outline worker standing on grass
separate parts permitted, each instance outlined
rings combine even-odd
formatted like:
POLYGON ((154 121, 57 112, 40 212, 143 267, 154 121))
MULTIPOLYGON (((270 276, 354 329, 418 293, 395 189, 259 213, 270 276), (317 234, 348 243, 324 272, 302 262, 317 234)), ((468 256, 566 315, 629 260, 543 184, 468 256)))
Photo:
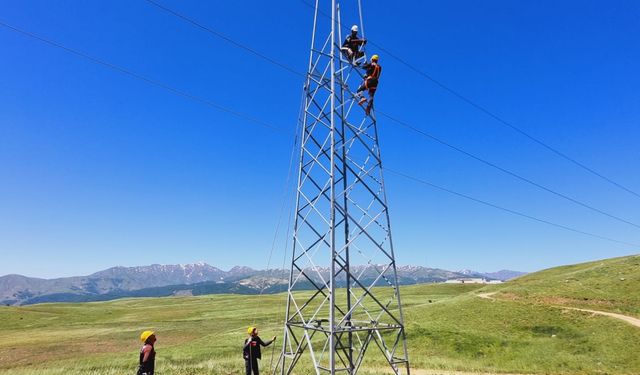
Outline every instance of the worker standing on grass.
POLYGON ((369 115, 370 111, 373 106, 373 102, 375 93, 378 85, 378 81, 381 73, 382 67, 378 64, 379 56, 377 55, 372 55, 370 63, 365 63, 362 67, 366 71, 363 84, 359 87, 356 94, 359 98, 359 104, 362 105, 367 102, 367 99, 360 93, 365 90, 368 90, 369 94, 369 98, 368 103, 365 109, 366 114, 369 115))
POLYGON ((267 346, 273 343, 277 337, 275 336, 269 341, 264 343, 258 335, 258 329, 255 327, 249 327, 247 331, 250 336, 245 340, 243 348, 243 358, 245 359, 246 375, 259 375, 258 359, 261 359, 261 346, 267 346))
POLYGON ((143 345, 140 351, 139 362, 139 367, 136 375, 154 375, 155 359, 155 353, 154 345, 156 341, 156 337, 154 331, 145 331, 141 334, 140 338, 143 343, 143 345))

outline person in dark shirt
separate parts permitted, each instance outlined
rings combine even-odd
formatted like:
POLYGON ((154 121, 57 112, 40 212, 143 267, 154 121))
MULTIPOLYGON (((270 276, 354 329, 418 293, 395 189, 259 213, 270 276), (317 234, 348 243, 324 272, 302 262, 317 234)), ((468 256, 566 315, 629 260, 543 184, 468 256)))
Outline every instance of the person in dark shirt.
POLYGON ((136 375, 154 375, 155 359, 155 353, 154 345, 157 340, 154 331, 143 331, 140 337, 141 340, 144 344, 140 350, 139 361, 139 367, 136 375))
POLYGON ((271 344, 275 341, 276 337, 275 335, 270 341, 264 342, 261 339, 258 335, 258 329, 255 327, 249 327, 248 330, 249 337, 245 340, 243 348, 243 357, 245 360, 246 375, 259 375, 258 359, 261 359, 261 346, 267 346, 271 344))
POLYGON ((359 104, 362 105, 368 100, 360 93, 363 91, 368 90, 369 94, 369 98, 368 103, 364 110, 368 116, 373 105, 373 101, 375 93, 377 89, 378 83, 382 68, 378 63, 379 57, 378 55, 372 55, 370 63, 365 63, 362 67, 366 72, 364 76, 364 80, 362 85, 358 89, 356 94, 359 98, 359 104))
POLYGON ((341 48, 341 51, 350 62, 355 65, 359 65, 358 59, 364 55, 364 51, 359 51, 362 45, 366 44, 366 39, 360 39, 357 34, 358 32, 358 25, 353 25, 351 29, 351 35, 347 36, 341 48))

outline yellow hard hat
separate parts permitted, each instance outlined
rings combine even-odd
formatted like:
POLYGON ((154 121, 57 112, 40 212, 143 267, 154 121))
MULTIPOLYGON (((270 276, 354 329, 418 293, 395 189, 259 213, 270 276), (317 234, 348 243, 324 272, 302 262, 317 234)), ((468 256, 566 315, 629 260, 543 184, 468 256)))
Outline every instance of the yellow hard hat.
POLYGON ((156 332, 147 330, 147 331, 142 332, 140 336, 140 340, 144 343, 149 337, 155 334, 155 333, 156 332))
POLYGON ((257 327, 250 326, 250 328, 249 326, 247 330, 248 334, 252 335, 251 334, 253 333, 256 328, 257 327))
POLYGON ((372 61, 378 61, 379 57, 376 53, 375 56, 374 54, 371 58, 372 61))

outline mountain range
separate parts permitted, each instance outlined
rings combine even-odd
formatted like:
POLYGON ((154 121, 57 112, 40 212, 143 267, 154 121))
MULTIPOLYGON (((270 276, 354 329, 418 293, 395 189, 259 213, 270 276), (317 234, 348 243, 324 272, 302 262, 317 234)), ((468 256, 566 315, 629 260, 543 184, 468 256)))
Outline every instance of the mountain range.
MULTIPOLYGON (((225 271, 205 263, 200 262, 186 265, 161 265, 157 264, 135 267, 114 267, 85 276, 81 276, 50 279, 33 278, 20 275, 8 275, 0 277, 0 305, 23 305, 48 302, 81 302, 109 300, 126 297, 152 297, 178 295, 195 295, 225 293, 252 294, 281 292, 287 290, 289 271, 280 269, 264 270, 255 270, 249 267, 237 266, 225 271)), ((456 272, 419 266, 398 266, 397 271, 399 283, 403 285, 420 283, 441 282, 453 279, 468 278, 484 278, 490 280, 506 280, 525 274, 521 272, 504 270, 491 273, 483 273, 467 270, 456 272)), ((374 280, 377 275, 370 267, 354 266, 354 272, 361 272, 364 279, 374 280)), ((328 278, 329 269, 318 269, 318 274, 328 278)))

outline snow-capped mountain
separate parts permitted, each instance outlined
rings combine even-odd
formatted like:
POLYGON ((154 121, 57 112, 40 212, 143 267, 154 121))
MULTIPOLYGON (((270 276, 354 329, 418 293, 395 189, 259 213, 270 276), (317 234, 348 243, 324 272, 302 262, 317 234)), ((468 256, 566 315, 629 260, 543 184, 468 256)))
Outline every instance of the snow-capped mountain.
MULTIPOLYGON (((257 270, 244 266, 236 266, 226 271, 202 262, 191 264, 169 265, 156 264, 136 267, 114 267, 85 276, 50 279, 31 278, 19 275, 9 275, 0 277, 0 303, 8 305, 17 305, 47 302, 76 302, 106 300, 124 297, 151 296, 161 296, 179 294, 244 293, 277 292, 286 290, 288 284, 289 270, 276 269, 266 270, 257 270)), ((480 277, 496 279, 522 273, 504 270, 494 274, 482 274, 467 270, 456 272, 419 266, 397 266, 397 273, 399 284, 410 284, 432 282, 441 282, 452 279, 471 277, 480 277)), ((353 266, 353 271, 363 279, 375 280, 384 267, 374 265, 362 266, 353 266)), ((313 280, 328 279, 330 270, 326 268, 317 268, 307 273, 313 280)), ((338 284, 344 281, 338 280, 338 284)))

